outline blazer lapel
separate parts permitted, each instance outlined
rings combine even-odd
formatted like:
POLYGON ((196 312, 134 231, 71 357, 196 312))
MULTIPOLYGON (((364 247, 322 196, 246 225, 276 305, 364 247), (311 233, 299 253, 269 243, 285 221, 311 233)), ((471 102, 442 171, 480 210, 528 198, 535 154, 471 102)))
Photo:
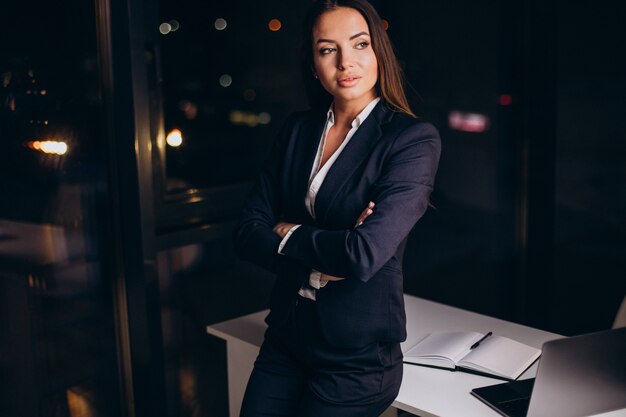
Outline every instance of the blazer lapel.
POLYGON ((337 192, 359 166, 362 161, 368 158, 371 149, 376 143, 382 135, 382 131, 381 126, 391 120, 392 113, 381 100, 377 105, 369 116, 357 130, 330 169, 317 195, 315 205, 316 216, 318 221, 323 221, 326 217, 328 211, 333 200, 337 194, 337 192))
POLYGON ((314 114, 301 125, 296 137, 293 157, 291 160, 292 164, 291 171, 293 175, 289 180, 291 184, 290 188, 293 194, 291 201, 294 205, 301 218, 306 218, 313 222, 312 218, 308 212, 305 205, 305 199, 309 183, 310 175, 327 117, 325 112, 319 112, 314 114))

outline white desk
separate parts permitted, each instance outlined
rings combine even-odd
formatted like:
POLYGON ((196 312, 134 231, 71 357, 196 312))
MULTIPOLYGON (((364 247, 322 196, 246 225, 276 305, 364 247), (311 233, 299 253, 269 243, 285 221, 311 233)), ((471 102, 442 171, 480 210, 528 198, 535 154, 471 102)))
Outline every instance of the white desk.
MULTIPOLYGON (((469 391, 474 388, 493 384, 504 381, 466 373, 449 371, 405 364, 403 381, 400 392, 392 406, 423 417, 441 416, 458 417, 497 417, 498 414, 472 396, 469 391)), ((501 320, 411 296, 405 294, 408 338, 401 348, 405 351, 427 334, 434 331, 472 330, 480 332, 492 331, 497 334, 515 339, 523 343, 540 348, 544 342, 560 337, 559 335, 501 320)), ((263 321, 268 311, 262 311, 207 327, 207 332, 225 340, 227 344, 229 399, 230 413, 231 417, 238 416, 246 384, 261 343, 266 326, 263 321)), ((537 363, 523 374, 521 379, 535 376, 537 363)))

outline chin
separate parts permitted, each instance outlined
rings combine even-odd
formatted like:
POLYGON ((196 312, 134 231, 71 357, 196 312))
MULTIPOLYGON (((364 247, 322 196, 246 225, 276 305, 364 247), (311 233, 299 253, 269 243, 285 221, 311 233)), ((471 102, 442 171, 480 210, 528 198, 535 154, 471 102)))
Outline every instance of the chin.
POLYGON ((346 94, 345 91, 342 95, 341 93, 336 96, 335 97, 339 98, 345 101, 355 101, 362 100, 366 99, 367 94, 364 92, 351 92, 346 94))

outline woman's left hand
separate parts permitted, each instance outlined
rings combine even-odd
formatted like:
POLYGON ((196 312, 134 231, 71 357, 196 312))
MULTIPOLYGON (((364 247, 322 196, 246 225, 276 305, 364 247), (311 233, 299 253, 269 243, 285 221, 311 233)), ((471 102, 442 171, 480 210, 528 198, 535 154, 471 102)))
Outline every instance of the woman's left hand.
MULTIPOLYGON (((279 222, 274 226, 273 230, 282 240, 295 224, 286 222, 279 222)), ((367 207, 363 211, 358 218, 355 224, 355 228, 363 224, 364 221, 372 214, 375 207, 375 202, 370 201, 367 207)), ((342 277, 337 277, 325 274, 321 274, 321 279, 325 281, 339 281, 345 279, 342 277)))
POLYGON ((274 226, 273 231, 282 239, 283 239, 295 224, 284 222, 279 222, 274 226))

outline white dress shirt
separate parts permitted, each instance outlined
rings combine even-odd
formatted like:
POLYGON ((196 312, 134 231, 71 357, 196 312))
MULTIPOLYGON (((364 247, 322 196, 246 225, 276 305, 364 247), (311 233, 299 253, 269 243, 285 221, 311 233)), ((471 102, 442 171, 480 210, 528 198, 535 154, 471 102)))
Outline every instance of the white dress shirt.
MULTIPOLYGON (((355 118, 352 122, 351 127, 338 149, 333 153, 323 166, 320 166, 328 133, 335 122, 333 104, 327 112, 327 119, 310 175, 308 187, 308 191, 305 198, 305 204, 308 212, 315 220, 315 203, 317 194, 330 169, 350 140, 380 100, 378 96, 368 104, 355 118)), ((299 290, 299 294, 304 297, 312 300, 316 300, 316 291, 325 286, 327 281, 321 279, 321 272, 312 269, 309 279, 309 286, 304 286, 299 290)), ((282 250, 291 235, 300 225, 294 225, 288 232, 282 240, 278 249, 278 253, 282 254, 282 250)))

